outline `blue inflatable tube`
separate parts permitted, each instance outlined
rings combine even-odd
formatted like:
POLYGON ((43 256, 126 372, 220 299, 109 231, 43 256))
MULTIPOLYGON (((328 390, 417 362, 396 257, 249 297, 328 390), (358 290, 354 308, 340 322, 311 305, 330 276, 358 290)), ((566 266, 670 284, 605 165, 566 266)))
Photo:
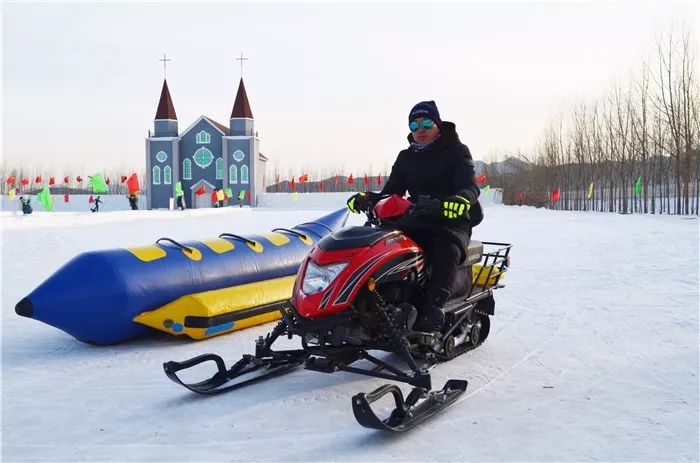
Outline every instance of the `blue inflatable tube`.
POLYGON ((348 215, 347 210, 343 209, 320 218, 315 221, 298 225, 292 229, 276 229, 270 234, 240 236, 223 232, 217 239, 179 243, 164 237, 154 245, 140 248, 116 249, 83 253, 73 258, 16 305, 15 310, 18 315, 35 319, 60 329, 82 341, 102 345, 113 344, 145 335, 153 330, 132 320, 138 315, 160 307, 185 295, 295 275, 300 264, 316 242, 328 234, 344 226, 348 215))

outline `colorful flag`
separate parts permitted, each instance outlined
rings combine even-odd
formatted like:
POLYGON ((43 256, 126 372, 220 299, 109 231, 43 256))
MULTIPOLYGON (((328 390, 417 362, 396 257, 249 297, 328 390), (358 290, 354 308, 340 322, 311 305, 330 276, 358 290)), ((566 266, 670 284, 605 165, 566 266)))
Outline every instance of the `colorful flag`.
POLYGON ((27 178, 23 178, 21 181, 21 185, 24 185, 25 186, 29 184, 29 179, 27 178))
POLYGON ((126 176, 122 175, 121 178, 121 183, 127 182, 125 181, 129 178, 126 176))
POLYGON ((64 203, 68 203, 69 201, 69 196, 70 198, 69 194, 64 194, 64 203))
POLYGON ((10 189, 8 193, 8 197, 10 201, 14 200, 15 198, 16 193, 14 188, 12 189, 10 189))
POLYGON ((369 178, 367 174, 365 172, 363 182, 365 185, 369 185, 369 178))
POLYGON ((83 180, 81 176, 77 176, 76 179, 76 180, 78 183, 82 183, 83 180))
POLYGON ((293 191, 295 188, 295 180, 293 177, 290 183, 290 187, 293 191))
POLYGON ((587 198, 589 199, 591 198, 593 194, 593 190, 594 186, 593 182, 591 182, 588 189, 587 198))
POLYGON ((245 196, 246 200, 250 202, 251 200, 251 196, 250 191, 246 191, 245 194, 245 196))
POLYGON ((303 174, 303 175, 298 178, 300 179, 298 179, 300 183, 304 183, 308 181, 308 176, 307 174, 303 174))
POLYGON ((37 199, 42 205, 45 211, 53 211, 53 199, 50 193, 49 185, 44 185, 44 188, 37 195, 37 199))
POLYGON ((108 188, 101 173, 96 173, 90 177, 90 183, 92 187, 94 193, 108 193, 108 188))
POLYGON ((49 182, 49 186, 51 186, 55 185, 55 179, 52 175, 52 177, 50 177, 49 182))
POLYGON ((35 179, 35 184, 39 184, 43 182, 42 176, 37 176, 35 179))
POLYGON ((110 181, 111 182, 109 178, 108 177, 105 181, 106 186, 107 185, 110 185, 110 181))
POLYGON ((552 192, 551 198, 553 202, 555 202, 559 200, 560 196, 560 189, 558 188, 552 192))
POLYGON ((206 190, 204 186, 202 185, 196 190, 195 194, 198 196, 203 196, 206 192, 206 190))
POLYGON ((481 189, 482 193, 484 194, 488 194, 490 191, 490 185, 487 185, 481 189))
POLYGON ((353 177, 353 176, 351 173, 350 176, 348 178, 347 183, 349 184, 353 184, 355 183, 353 177))
POLYGON ((181 181, 177 181, 175 185, 175 191, 176 197, 180 197, 184 195, 184 190, 183 192, 181 181))
POLYGON ((479 185, 485 184, 486 180, 487 180, 487 176, 485 175, 480 175, 480 176, 476 178, 476 183, 479 185))
POLYGON ((63 183, 65 184, 69 183, 69 177, 67 176, 66 175, 63 179, 63 183))
POLYGON ((6 183, 9 185, 13 185, 15 182, 15 177, 13 176, 11 176, 6 179, 6 183))
POLYGON ((642 176, 639 176, 635 184, 635 194, 636 196, 640 196, 641 195, 642 183, 642 176))
POLYGON ((243 201, 245 198, 245 190, 240 190, 238 196, 238 200, 243 201))
POLYGON ((216 199, 219 201, 224 201, 225 197, 224 192, 223 190, 217 190, 216 195, 216 199))
POLYGON ((377 179, 377 183, 378 185, 382 185, 382 179, 381 174, 378 174, 377 179))
POLYGON ((324 185, 323 181, 319 182, 319 191, 322 192, 323 192, 325 188, 324 185))
POLYGON ((126 183, 130 194, 135 194, 139 192, 140 191, 140 187, 138 179, 138 174, 134 173, 127 179, 126 183))
POLYGON ((94 202, 94 200, 93 195, 90 195, 88 199, 89 204, 95 203, 94 202))

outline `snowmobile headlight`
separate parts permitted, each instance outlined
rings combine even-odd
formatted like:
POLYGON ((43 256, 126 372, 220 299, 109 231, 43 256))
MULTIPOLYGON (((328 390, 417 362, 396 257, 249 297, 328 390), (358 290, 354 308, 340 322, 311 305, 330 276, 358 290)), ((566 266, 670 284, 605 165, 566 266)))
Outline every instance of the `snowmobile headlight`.
POLYGON ((313 261, 309 261, 304 276, 302 289, 304 293, 308 295, 315 294, 322 291, 328 287, 329 285, 348 264, 347 262, 330 264, 331 265, 323 266, 316 265, 313 261))

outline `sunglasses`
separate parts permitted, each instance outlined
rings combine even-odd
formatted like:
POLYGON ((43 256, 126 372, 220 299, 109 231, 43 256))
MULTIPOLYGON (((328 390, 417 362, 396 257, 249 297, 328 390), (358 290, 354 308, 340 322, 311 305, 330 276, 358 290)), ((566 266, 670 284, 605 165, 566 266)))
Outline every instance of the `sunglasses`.
POLYGON ((409 124, 409 127, 412 133, 416 131, 421 127, 425 129, 431 129, 434 125, 434 121, 433 121, 429 119, 423 119, 420 123, 415 121, 411 121, 409 124))

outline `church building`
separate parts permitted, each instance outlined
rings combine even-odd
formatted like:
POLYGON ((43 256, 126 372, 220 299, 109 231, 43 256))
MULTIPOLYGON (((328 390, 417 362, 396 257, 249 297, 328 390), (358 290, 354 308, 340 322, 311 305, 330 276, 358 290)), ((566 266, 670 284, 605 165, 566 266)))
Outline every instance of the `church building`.
POLYGON ((176 199, 176 182, 181 181, 186 208, 212 207, 212 190, 232 188, 233 197, 230 204, 236 204, 241 191, 245 204, 256 206, 257 195, 265 191, 264 177, 267 158, 259 152, 259 141, 245 87, 241 77, 228 125, 224 125, 203 114, 183 131, 179 133, 176 113, 166 79, 164 81, 154 122, 154 129, 146 139, 147 209, 169 208, 171 198, 176 199))

